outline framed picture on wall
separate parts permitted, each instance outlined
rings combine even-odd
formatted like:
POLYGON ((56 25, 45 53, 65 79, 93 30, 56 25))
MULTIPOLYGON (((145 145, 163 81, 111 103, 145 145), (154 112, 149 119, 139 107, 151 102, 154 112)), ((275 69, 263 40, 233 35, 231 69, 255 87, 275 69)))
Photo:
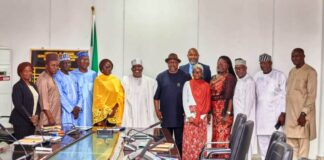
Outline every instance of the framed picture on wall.
POLYGON ((47 53, 58 53, 56 54, 60 55, 65 52, 69 54, 71 59, 71 70, 77 68, 77 61, 76 63, 77 57, 77 53, 81 51, 89 52, 87 51, 89 50, 76 50, 58 49, 31 49, 31 64, 33 65, 34 69, 32 79, 33 83, 34 81, 35 83, 38 77, 45 69, 45 58, 47 53))

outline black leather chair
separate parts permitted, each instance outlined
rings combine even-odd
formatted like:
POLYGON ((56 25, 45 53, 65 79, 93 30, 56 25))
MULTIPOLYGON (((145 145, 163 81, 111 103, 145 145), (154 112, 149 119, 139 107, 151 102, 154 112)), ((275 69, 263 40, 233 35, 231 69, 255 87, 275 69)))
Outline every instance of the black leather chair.
POLYGON ((238 132, 238 133, 241 138, 237 139, 233 145, 233 147, 231 155, 229 159, 232 160, 241 160, 245 158, 248 152, 250 146, 251 140, 252 135, 254 127, 254 122, 250 120, 243 124, 243 129, 241 133, 238 132))
POLYGON ((240 113, 236 116, 234 123, 234 124, 231 131, 231 135, 229 141, 229 145, 231 149, 231 143, 232 145, 234 138, 232 137, 235 137, 237 132, 238 127, 242 124, 246 122, 247 118, 248 117, 244 114, 240 113))
POLYGON ((231 145, 231 150, 229 153, 227 149, 223 149, 215 148, 216 149, 210 148, 205 148, 200 156, 200 159, 204 160, 207 159, 213 159, 212 157, 215 155, 227 154, 230 153, 230 157, 229 160, 240 160, 245 159, 241 157, 245 157, 249 149, 250 144, 254 126, 254 122, 252 121, 248 121, 244 123, 239 125, 238 126, 235 136, 234 134, 233 137, 233 142, 231 145))
POLYGON ((205 150, 206 152, 218 150, 224 152, 231 153, 232 147, 231 143, 232 144, 233 144, 235 140, 234 137, 236 136, 239 126, 240 126, 246 122, 247 118, 247 116, 245 114, 239 113, 235 119, 234 125, 233 125, 230 138, 229 137, 229 141, 225 142, 207 142, 203 148, 200 154, 200 157, 202 157, 202 154, 205 150), (216 144, 220 144, 223 143, 229 143, 229 148, 208 148, 208 145, 216 144))
POLYGON ((265 159, 268 160, 292 160, 293 156, 293 148, 291 146, 284 142, 278 141, 274 141, 271 145, 265 159))
MULTIPOLYGON (((273 132, 272 136, 271 136, 267 152, 266 156, 266 158, 269 153, 270 147, 271 146, 273 142, 278 141, 282 142, 286 142, 286 137, 285 133, 278 131, 274 131, 276 132, 273 132)), ((265 160, 269 160, 271 159, 267 159, 265 160)))
MULTIPOLYGON (((13 128, 6 128, 7 131, 4 130, 0 128, 0 142, 5 142, 10 144, 14 142, 14 139, 8 134, 13 134, 13 128)), ((0 119, 4 118, 8 118, 9 120, 10 116, 0 116, 0 119)))

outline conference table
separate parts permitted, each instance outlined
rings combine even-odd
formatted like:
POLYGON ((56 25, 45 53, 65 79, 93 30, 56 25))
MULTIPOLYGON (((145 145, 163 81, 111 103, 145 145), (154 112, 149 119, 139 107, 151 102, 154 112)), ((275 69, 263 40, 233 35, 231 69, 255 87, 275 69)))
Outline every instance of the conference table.
MULTIPOLYGON (((30 155, 27 159, 38 159, 61 160, 67 159, 88 160, 104 160, 111 159, 115 160, 122 159, 131 152, 124 150, 124 138, 131 128, 128 128, 124 131, 119 132, 115 132, 111 135, 107 137, 108 136, 97 135, 97 128, 93 128, 86 131, 80 131, 76 134, 67 135, 63 136, 61 140, 57 142, 50 144, 52 151, 51 153, 40 153, 36 151, 32 148, 26 148, 28 154, 30 155)), ((165 138, 165 142, 174 144, 170 150, 161 152, 153 152, 158 156, 168 157, 171 159, 180 159, 180 155, 172 137, 167 129, 161 128, 154 128, 149 130, 145 131, 145 133, 153 135, 154 137, 165 138)), ((15 159, 20 158, 25 155, 24 151, 17 145, 10 145, 10 148, 5 152, 0 154, 0 159, 15 159)), ((141 130, 140 128, 135 130, 141 130)))

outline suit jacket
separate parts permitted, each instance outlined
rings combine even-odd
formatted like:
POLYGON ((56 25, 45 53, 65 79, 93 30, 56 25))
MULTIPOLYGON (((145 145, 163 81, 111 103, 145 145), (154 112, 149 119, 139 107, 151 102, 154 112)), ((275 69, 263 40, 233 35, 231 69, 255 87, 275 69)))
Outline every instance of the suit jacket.
MULTIPOLYGON (((209 83, 211 79, 211 73, 210 68, 209 66, 198 62, 198 63, 202 65, 204 69, 203 73, 204 79, 207 83, 209 83)), ((191 75, 189 72, 189 69, 190 65, 188 62, 188 64, 180 66, 180 67, 179 69, 191 75)))
MULTIPOLYGON (((28 126, 33 127, 33 125, 29 117, 31 117, 33 112, 34 102, 33 95, 32 93, 25 82, 21 79, 13 86, 12 96, 12 100, 14 105, 14 109, 12 110, 9 122, 14 125, 22 125, 28 127, 28 126)), ((39 115, 41 110, 38 100, 38 102, 36 110, 36 115, 40 116, 39 115)), ((29 83, 35 88, 36 92, 37 90, 36 86, 32 83, 29 83)))

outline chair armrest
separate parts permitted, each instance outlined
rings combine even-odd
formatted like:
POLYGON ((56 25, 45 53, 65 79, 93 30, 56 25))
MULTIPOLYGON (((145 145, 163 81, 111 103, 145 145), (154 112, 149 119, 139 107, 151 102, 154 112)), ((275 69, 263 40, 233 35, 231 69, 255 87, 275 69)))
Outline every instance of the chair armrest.
POLYGON ((229 149, 215 149, 208 152, 207 150, 207 158, 209 158, 213 155, 216 155, 229 154, 231 153, 231 149, 227 148, 229 149))
POLYGON ((220 142, 208 142, 204 145, 211 144, 229 144, 229 141, 224 142, 218 141, 220 142))
POLYGON ((210 158, 211 156, 212 155, 216 155, 225 154, 229 154, 231 153, 231 149, 229 148, 207 148, 203 150, 202 154, 204 154, 204 153, 208 155, 205 157, 210 158))

